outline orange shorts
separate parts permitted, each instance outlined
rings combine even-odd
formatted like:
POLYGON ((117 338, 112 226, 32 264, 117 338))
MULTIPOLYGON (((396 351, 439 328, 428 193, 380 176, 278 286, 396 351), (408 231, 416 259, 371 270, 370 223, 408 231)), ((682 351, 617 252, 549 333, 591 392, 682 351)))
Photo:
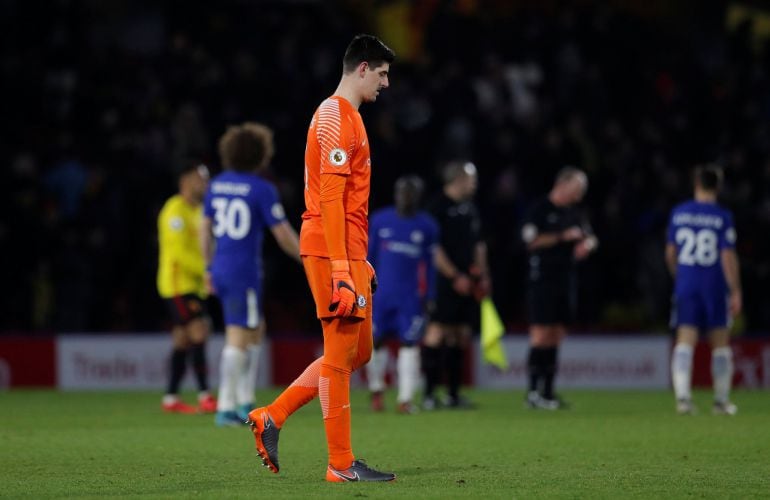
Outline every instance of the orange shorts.
MULTIPOLYGON (((316 305, 317 317, 322 320, 335 317, 334 313, 329 311, 332 293, 331 282, 331 266, 328 258, 315 256, 302 256, 302 261, 311 291, 316 305)), ((371 277, 369 267, 364 260, 350 260, 350 272, 357 298, 356 305, 350 318, 356 318, 363 319, 371 315, 371 277)))

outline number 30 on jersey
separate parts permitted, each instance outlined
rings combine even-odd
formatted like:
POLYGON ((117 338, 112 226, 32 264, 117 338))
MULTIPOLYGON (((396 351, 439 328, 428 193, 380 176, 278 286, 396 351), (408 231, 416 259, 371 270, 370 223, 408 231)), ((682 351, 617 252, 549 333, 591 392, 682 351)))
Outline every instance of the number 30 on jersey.
POLYGON ((214 236, 218 238, 227 235, 230 239, 237 240, 241 239, 247 235, 250 229, 251 221, 251 213, 248 205, 242 198, 234 198, 230 199, 222 197, 214 197, 211 202, 214 209, 215 209, 213 230, 214 236))

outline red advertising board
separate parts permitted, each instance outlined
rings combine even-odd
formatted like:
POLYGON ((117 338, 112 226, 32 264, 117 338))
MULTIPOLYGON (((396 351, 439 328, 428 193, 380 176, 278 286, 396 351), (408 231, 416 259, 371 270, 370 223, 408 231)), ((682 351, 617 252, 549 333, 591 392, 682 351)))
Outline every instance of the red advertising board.
POLYGON ((0 337, 0 389, 11 387, 52 387, 56 385, 55 347, 55 339, 51 337, 40 338, 10 337, 0 337))
POLYGON ((323 354, 323 341, 319 338, 287 338, 273 337, 271 342, 272 358, 272 384, 279 386, 287 386, 297 378, 309 364, 323 354))
MULTIPOLYGON (((58 387, 68 389, 100 388, 107 389, 160 387, 163 382, 163 365, 170 341, 167 335, 124 335, 125 342, 116 342, 113 337, 64 335, 55 337, 0 336, 0 389, 18 387, 58 387), (124 358, 133 360, 133 366, 144 368, 136 373, 148 377, 116 380, 109 368, 124 358), (159 375, 150 379, 146 373, 159 375)), ((639 386, 669 388, 668 369, 671 346, 664 344, 660 357, 661 373, 646 383, 619 378, 617 368, 625 365, 647 367, 649 362, 635 343, 650 340, 649 336, 629 336, 624 338, 600 339, 605 343, 611 340, 618 344, 616 349, 603 348, 589 349, 597 358, 590 363, 570 361, 570 349, 580 347, 577 337, 565 343, 562 359, 564 371, 560 376, 570 378, 575 385, 587 388, 604 387, 632 388, 639 386), (580 383, 578 375, 586 379, 580 383)), ((276 336, 264 347, 260 386, 286 386, 299 376, 307 365, 322 354, 322 340, 318 338, 276 336)), ((482 363, 477 347, 469 351, 464 383, 485 387, 508 387, 522 385, 525 372, 526 339, 507 336, 505 342, 512 367, 505 373, 498 373, 482 363)), ((739 338, 732 341, 735 369, 734 386, 744 388, 770 388, 770 338, 747 339, 739 338)), ((696 349, 692 384, 697 387, 711 387, 710 347, 703 341, 696 349)), ((216 383, 216 367, 222 342, 221 336, 215 336, 210 343, 209 355, 212 371, 212 384, 216 383)), ((392 357, 388 364, 387 380, 394 381, 396 344, 388 344, 392 357)), ((365 387, 365 370, 358 370, 350 380, 355 387, 365 387)), ((649 375, 645 370, 636 374, 649 375)))
MULTIPOLYGON (((734 339, 731 344, 733 351, 734 374, 733 383, 735 387, 754 388, 770 388, 770 339, 734 339)), ((699 387, 711 387, 712 383, 711 372, 711 349, 707 342, 701 340, 696 347, 693 371, 693 385, 699 387)))
MULTIPOLYGON (((275 336, 271 339, 272 373, 272 384, 278 386, 286 386, 295 380, 309 364, 323 354, 323 340, 318 338, 295 337, 297 338, 275 336)), ((390 340, 385 344, 390 353, 389 361, 386 367, 385 376, 386 383, 392 384, 396 378, 396 361, 398 350, 398 345, 396 341, 390 340)), ((469 385, 473 385, 473 368, 474 362, 472 349, 467 349, 464 366, 463 383, 469 385)), ((352 374, 351 384, 356 387, 364 387, 366 383, 366 371, 363 367, 352 374)))

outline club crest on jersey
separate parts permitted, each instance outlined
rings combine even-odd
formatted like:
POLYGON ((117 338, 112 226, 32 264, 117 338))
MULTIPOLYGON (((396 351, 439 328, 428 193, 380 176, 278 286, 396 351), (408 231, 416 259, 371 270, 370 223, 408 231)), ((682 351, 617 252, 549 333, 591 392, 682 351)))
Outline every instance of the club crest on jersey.
POLYGON ((272 216, 276 219, 281 219, 285 218, 285 212, 281 204, 279 203, 274 203, 271 208, 271 212, 272 216))
POLYGON ((334 165, 339 167, 345 164, 347 160, 347 154, 343 149, 339 148, 334 148, 329 154, 329 161, 334 165))
POLYGON ((175 231, 181 231, 185 226, 183 218, 179 216, 174 216, 176 217, 171 218, 169 222, 170 228, 175 231))
POLYGON ((358 295, 357 300, 357 305, 359 308, 363 308, 366 307, 367 302, 365 297, 362 295, 358 295))

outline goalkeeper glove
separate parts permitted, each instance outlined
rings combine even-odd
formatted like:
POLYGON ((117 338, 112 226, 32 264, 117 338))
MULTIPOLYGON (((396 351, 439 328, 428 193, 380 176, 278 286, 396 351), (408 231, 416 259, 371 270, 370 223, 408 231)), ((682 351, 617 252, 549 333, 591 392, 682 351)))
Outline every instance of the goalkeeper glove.
POLYGON ((371 293, 373 294, 377 291, 378 284, 376 272, 372 264, 367 260, 365 260, 369 272, 370 278, 370 283, 371 293))
POLYGON ((336 317, 347 317, 351 315, 356 305, 356 295, 353 287, 354 283, 350 274, 349 264, 347 260, 331 260, 331 267, 332 289, 332 298, 329 307, 329 312, 334 312, 336 317))

